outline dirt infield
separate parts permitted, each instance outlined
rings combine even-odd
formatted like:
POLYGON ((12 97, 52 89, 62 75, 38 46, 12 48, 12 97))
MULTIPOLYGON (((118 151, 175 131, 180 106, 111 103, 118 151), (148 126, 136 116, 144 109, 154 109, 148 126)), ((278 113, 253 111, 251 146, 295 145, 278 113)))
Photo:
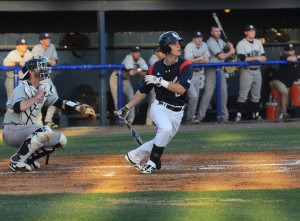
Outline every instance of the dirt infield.
MULTIPOLYGON (((53 156, 49 165, 42 165, 42 168, 29 173, 17 173, 13 172, 7 168, 8 163, 8 159, 0 159, 0 194, 29 194, 52 193, 85 193, 151 191, 164 190, 188 191, 205 190, 269 189, 280 188, 293 188, 300 187, 300 151, 288 152, 238 153, 204 153, 182 154, 165 154, 163 157, 163 167, 161 170, 149 175, 141 174, 125 162, 123 155, 76 157, 72 156, 66 157, 53 156)), ((65 130, 64 132, 67 136, 80 134, 112 133, 129 132, 124 128, 114 129, 110 131, 106 129, 102 131, 99 129, 73 129, 65 130)), ((139 131, 145 132, 154 130, 154 128, 138 126, 139 131)), ((187 130, 184 125, 181 130, 187 130)), ((213 124, 210 129, 215 129, 213 124)), ((227 125, 224 128, 232 127, 227 125)), ((223 126, 217 125, 219 128, 223 126)), ((263 124, 260 126, 267 126, 263 124)))

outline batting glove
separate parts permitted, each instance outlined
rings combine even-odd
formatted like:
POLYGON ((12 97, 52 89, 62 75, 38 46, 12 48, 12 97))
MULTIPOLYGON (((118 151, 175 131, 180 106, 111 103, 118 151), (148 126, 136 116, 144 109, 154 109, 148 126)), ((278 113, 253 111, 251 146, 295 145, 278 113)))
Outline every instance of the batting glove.
POLYGON ((117 112, 118 117, 122 119, 126 119, 129 113, 129 109, 126 105, 119 110, 117 112))
POLYGON ((151 75, 146 75, 144 78, 145 82, 147 85, 150 84, 154 84, 158 86, 159 87, 163 86, 163 87, 167 88, 169 83, 168 81, 163 80, 163 78, 161 77, 158 78, 158 77, 151 75))

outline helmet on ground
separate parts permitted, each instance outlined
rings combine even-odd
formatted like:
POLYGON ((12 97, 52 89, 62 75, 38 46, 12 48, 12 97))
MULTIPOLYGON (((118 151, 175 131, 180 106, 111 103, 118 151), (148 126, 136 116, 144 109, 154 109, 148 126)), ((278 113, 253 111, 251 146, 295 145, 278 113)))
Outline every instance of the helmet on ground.
POLYGON ((159 46, 160 46, 163 53, 167 54, 171 52, 171 47, 170 49, 169 45, 178 41, 180 41, 179 42, 183 40, 176 32, 172 31, 170 31, 163 33, 159 38, 159 46))
POLYGON ((22 79, 28 79, 29 77, 29 71, 31 71, 36 68, 40 71, 40 78, 43 79, 49 78, 49 76, 51 72, 51 67, 49 67, 47 66, 49 61, 49 59, 45 57, 41 56, 37 56, 33 57, 27 61, 26 61, 24 66, 22 69, 23 74, 22 79))

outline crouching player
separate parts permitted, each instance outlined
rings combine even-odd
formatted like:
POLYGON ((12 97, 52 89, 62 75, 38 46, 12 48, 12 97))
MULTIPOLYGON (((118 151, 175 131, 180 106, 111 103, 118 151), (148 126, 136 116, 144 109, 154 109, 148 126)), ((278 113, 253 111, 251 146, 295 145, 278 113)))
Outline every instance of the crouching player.
POLYGON ((23 74, 23 81, 14 89, 13 93, 6 103, 6 112, 3 124, 3 139, 6 144, 10 146, 20 148, 10 159, 9 168, 16 171, 28 172, 32 170, 31 164, 35 168, 39 168, 40 164, 36 160, 55 151, 56 148, 60 148, 66 145, 67 141, 66 137, 63 134, 52 131, 49 126, 41 126, 36 124, 40 113, 43 106, 49 106, 53 105, 61 109, 78 111, 82 113, 82 105, 78 105, 72 101, 62 100, 53 93, 51 85, 46 83, 44 84, 40 84, 41 80, 48 78, 52 68, 47 66, 49 61, 46 57, 38 56, 32 58, 26 62, 22 70, 23 74))

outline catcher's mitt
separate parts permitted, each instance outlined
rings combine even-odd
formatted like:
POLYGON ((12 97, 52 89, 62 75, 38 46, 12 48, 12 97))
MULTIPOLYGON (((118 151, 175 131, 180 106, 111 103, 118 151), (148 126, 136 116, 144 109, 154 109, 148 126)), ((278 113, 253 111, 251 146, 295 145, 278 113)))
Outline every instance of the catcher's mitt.
POLYGON ((87 104, 83 104, 79 106, 79 111, 83 117, 89 118, 94 121, 96 120, 96 115, 94 109, 89 105, 87 104))

